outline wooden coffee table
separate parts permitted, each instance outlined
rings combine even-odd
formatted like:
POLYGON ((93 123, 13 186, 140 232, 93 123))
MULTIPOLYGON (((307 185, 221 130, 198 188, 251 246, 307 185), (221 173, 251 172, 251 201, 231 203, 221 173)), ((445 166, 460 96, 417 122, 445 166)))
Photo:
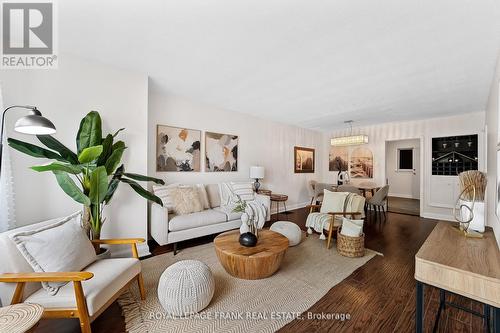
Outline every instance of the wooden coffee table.
POLYGON ((237 230, 220 234, 214 240, 215 250, 219 260, 227 272, 231 275, 238 278, 251 280, 267 278, 275 273, 279 268, 283 258, 289 245, 288 239, 281 234, 268 230, 259 230, 258 235, 258 244, 254 247, 245 247, 239 244, 239 240, 240 232, 237 230))

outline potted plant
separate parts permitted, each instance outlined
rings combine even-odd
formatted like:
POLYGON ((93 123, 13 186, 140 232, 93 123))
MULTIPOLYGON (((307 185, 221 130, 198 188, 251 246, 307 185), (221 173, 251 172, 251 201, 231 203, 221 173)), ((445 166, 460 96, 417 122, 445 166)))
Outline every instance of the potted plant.
MULTIPOLYGON (((124 183, 128 185, 141 196, 162 205, 161 199, 148 191, 135 181, 150 181, 160 184, 164 184, 163 180, 138 174, 125 172, 125 168, 121 161, 123 153, 126 148, 124 141, 114 141, 118 134, 124 129, 120 129, 113 134, 102 135, 101 117, 97 111, 91 111, 81 120, 79 129, 76 138, 76 153, 50 135, 37 135, 38 140, 47 148, 43 148, 32 144, 11 138, 8 139, 8 144, 13 148, 32 157, 50 159, 54 161, 49 164, 30 167, 37 172, 53 172, 59 185, 65 193, 77 202, 83 205, 84 209, 82 225, 85 229, 90 239, 99 239, 104 221, 103 214, 104 207, 109 204, 119 184, 124 183)), ((98 244, 95 252, 100 253, 98 244)))

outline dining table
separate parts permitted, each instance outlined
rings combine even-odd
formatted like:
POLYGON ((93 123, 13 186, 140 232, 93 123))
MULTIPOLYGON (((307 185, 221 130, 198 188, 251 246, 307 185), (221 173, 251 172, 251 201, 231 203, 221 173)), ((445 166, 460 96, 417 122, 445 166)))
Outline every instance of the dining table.
POLYGON ((371 193, 371 196, 373 196, 377 190, 381 188, 382 187, 375 184, 367 184, 365 185, 355 185, 365 198, 366 198, 367 191, 371 193))

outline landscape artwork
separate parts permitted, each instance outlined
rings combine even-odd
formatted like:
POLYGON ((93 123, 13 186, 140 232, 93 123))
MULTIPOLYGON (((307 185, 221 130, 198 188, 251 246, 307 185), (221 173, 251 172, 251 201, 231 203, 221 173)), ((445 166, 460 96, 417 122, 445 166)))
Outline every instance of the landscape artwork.
POLYGON ((162 125, 157 125, 157 133, 156 170, 159 172, 179 172, 183 171, 187 172, 191 171, 198 172, 201 170, 201 152, 200 148, 201 136, 201 131, 162 125))
POLYGON ((349 164, 348 155, 348 148, 346 147, 340 147, 332 146, 330 147, 329 158, 329 171, 347 171, 348 169, 348 162, 349 164))
POLYGON ((351 154, 350 163, 350 170, 351 178, 373 178, 373 155, 370 149, 362 147, 358 147, 353 150, 351 154))
POLYGON ((314 173, 315 167, 315 150, 311 148, 298 147, 294 147, 294 173, 314 173))
POLYGON ((229 172, 238 170, 238 136, 227 134, 214 133, 210 132, 206 132, 205 137, 205 145, 206 165, 205 167, 207 172, 229 172))

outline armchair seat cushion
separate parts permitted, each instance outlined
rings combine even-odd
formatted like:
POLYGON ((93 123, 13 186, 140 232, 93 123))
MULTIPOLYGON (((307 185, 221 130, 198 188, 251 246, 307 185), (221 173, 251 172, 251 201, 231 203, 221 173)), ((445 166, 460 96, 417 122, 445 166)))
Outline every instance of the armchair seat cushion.
POLYGON ((169 231, 178 231, 200 227, 208 225, 215 224, 227 221, 227 217, 223 212, 211 209, 199 212, 183 215, 178 215, 171 218, 168 224, 169 231))
MULTIPOLYGON (((86 281, 82 281, 82 285, 90 317, 93 315, 101 308, 121 289, 138 274, 141 272, 141 265, 139 259, 129 258, 118 258, 114 259, 105 259, 96 261, 82 270, 94 273, 94 277, 86 281)), ((24 302, 40 304, 46 308, 76 308, 76 303, 73 283, 69 283, 60 288, 59 292, 53 296, 49 295, 44 289, 40 289, 28 297, 24 302)))

